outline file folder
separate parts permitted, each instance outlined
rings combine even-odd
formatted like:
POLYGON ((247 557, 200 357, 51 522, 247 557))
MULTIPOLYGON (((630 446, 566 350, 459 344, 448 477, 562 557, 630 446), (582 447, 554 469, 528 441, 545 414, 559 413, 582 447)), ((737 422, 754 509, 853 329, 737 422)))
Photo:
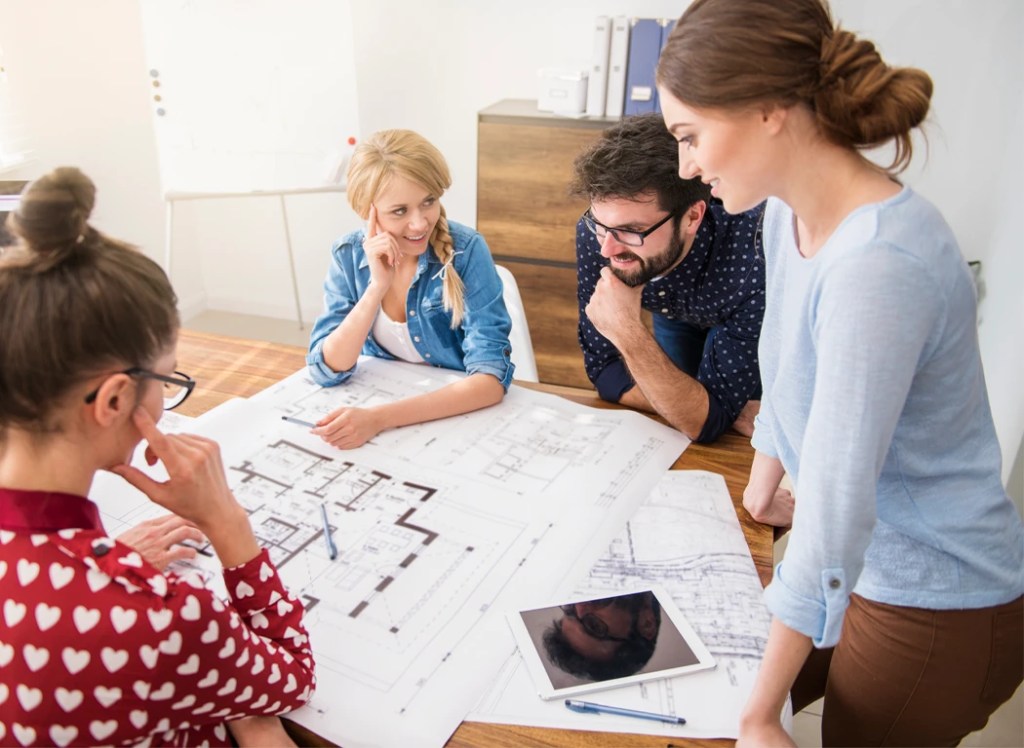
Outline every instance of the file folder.
MULTIPOLYGON (((669 37, 673 30, 676 23, 676 19, 659 19, 659 24, 661 24, 662 28, 661 42, 659 50, 659 59, 660 57, 660 50, 664 49, 669 37)), ((660 96, 656 92, 655 99, 655 111, 661 112, 660 96)))
POLYGON ((628 62, 630 38, 630 22, 626 16, 616 16, 613 20, 612 26, 609 57, 607 99, 606 97, 605 115, 609 117, 621 117, 624 110, 626 71, 628 62))
POLYGON ((597 16, 595 23, 592 58, 588 81, 586 115, 598 117, 604 116, 607 97, 608 75, 611 32, 611 19, 607 16, 597 16))
POLYGON ((629 115, 656 112, 656 101, 655 72, 661 48, 662 36, 662 26, 657 19, 647 19, 639 18, 632 21, 630 32, 624 114, 629 115))

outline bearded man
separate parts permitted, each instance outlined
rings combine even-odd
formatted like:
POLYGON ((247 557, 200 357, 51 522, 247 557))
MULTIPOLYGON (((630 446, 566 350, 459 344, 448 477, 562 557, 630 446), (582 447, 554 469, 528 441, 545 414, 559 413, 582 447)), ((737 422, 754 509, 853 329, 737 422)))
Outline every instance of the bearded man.
POLYGON ((730 426, 749 437, 760 402, 761 390, 757 350, 765 303, 765 266, 760 244, 760 221, 763 205, 735 217, 710 198, 710 186, 678 177, 678 150, 691 144, 675 142, 658 114, 632 116, 604 132, 601 138, 576 159, 571 194, 590 200, 590 207, 577 224, 576 244, 579 314, 578 336, 587 373, 602 399, 654 413, 695 441, 712 442, 730 426), (650 311, 653 333, 643 321, 642 308, 650 311))

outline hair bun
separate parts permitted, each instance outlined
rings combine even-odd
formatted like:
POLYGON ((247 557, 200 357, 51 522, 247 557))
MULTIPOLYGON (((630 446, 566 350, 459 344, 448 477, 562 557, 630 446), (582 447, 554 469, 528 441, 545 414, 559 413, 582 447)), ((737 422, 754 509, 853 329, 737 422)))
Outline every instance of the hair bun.
POLYGON ((91 179, 75 167, 60 167, 33 181, 23 190, 19 206, 11 217, 10 228, 18 236, 34 251, 44 253, 70 248, 89 232, 88 220, 95 204, 96 189, 91 179))

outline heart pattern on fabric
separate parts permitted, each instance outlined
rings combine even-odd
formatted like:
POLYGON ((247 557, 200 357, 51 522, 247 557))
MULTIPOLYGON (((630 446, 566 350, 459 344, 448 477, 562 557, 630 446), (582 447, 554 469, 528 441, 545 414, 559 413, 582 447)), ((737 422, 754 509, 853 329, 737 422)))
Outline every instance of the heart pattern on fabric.
POLYGON ((58 687, 55 691, 55 698, 60 707, 66 712, 69 713, 75 710, 82 704, 84 697, 83 692, 79 690, 70 690, 63 687, 58 687))
POLYGON ((68 585, 73 579, 76 571, 71 567, 62 565, 55 562, 49 566, 49 577, 54 590, 59 590, 68 585))
POLYGON ((87 608, 84 606, 80 605, 75 607, 72 616, 75 627, 80 634, 85 634, 96 626, 99 622, 101 615, 100 610, 87 608))
POLYGON ((9 628, 12 628, 21 622, 27 612, 27 606, 12 599, 9 599, 4 602, 3 610, 4 618, 9 628))
POLYGON ((135 624, 139 614, 134 610, 130 609, 126 609, 120 606, 114 606, 110 612, 110 617, 111 623, 117 633, 122 634, 131 629, 135 624))
POLYGON ((308 665, 295 667, 301 657, 309 661, 309 647, 293 646, 283 632, 303 634, 301 607, 292 605, 265 551, 250 562, 224 571, 225 581, 238 602, 226 604, 201 585, 195 586, 173 574, 164 575, 148 565, 137 552, 86 529, 45 533, 6 533, 7 547, 0 543, 0 575, 5 593, 0 599, 0 706, 20 716, 20 721, 0 721, 0 743, 33 745, 126 744, 190 732, 189 741, 214 743, 215 729, 229 735, 218 719, 260 714, 269 701, 285 710, 300 705, 299 694, 308 692, 308 665), (253 630, 253 620, 277 643, 253 630))
POLYGON ((50 654, 47 649, 30 644, 26 644, 23 648, 23 656, 29 669, 36 672, 45 667, 49 660, 50 654))

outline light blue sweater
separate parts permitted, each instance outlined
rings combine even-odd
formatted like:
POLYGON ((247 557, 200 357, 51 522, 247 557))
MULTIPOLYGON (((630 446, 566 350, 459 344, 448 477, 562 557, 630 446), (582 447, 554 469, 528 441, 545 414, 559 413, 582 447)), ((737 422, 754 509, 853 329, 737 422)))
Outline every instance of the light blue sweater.
POLYGON ((779 200, 769 200, 764 226, 767 273, 767 303, 759 350, 764 394, 752 442, 757 450, 781 460, 794 485, 796 500, 792 537, 765 597, 773 614, 822 648, 836 644, 851 592, 881 603, 935 609, 978 608, 1008 602, 1024 593, 1024 525, 1000 483, 1000 455, 987 396, 976 334, 976 300, 970 274, 951 231, 933 205, 906 187, 891 199, 853 211, 812 259, 802 258, 795 243, 793 212, 779 200))

